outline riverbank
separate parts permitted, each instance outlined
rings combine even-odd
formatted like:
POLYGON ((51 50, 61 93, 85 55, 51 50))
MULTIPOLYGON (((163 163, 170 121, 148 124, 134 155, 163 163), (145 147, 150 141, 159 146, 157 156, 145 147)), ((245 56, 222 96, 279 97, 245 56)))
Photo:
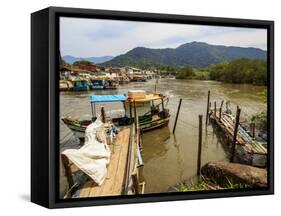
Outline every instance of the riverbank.
POLYGON ((221 162, 210 162, 206 164, 201 168, 201 173, 202 175, 197 183, 190 183, 186 182, 180 183, 175 187, 176 191, 185 192, 189 191, 212 190, 234 189, 257 188, 262 188, 267 187, 267 173, 266 169, 254 167, 252 166, 235 163, 221 162))

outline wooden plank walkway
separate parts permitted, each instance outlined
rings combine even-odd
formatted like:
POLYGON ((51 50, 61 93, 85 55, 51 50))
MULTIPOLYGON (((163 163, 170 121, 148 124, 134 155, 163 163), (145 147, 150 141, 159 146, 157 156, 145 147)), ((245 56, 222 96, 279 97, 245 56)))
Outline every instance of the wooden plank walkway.
POLYGON ((99 186, 93 181, 88 181, 83 187, 80 191, 78 197, 89 197, 106 196, 110 196, 119 195, 123 194, 124 190, 126 175, 127 160, 130 140, 131 128, 124 128, 119 131, 116 138, 116 142, 112 145, 110 145, 111 153, 110 164, 109 162, 107 176, 105 180, 101 186, 99 186))
MULTIPOLYGON (((266 155, 267 153, 267 149, 260 143, 252 139, 249 135, 245 134, 247 132, 243 132, 243 130, 239 125, 239 129, 237 135, 237 144, 239 144, 247 153, 252 154, 266 155)), ((215 120, 216 124, 225 132, 226 132, 226 136, 231 139, 233 138, 234 132, 234 123, 233 119, 230 115, 223 112, 221 114, 221 118, 219 118, 219 111, 216 112, 216 115, 214 110, 212 110, 210 114, 211 114, 210 117, 215 120)))

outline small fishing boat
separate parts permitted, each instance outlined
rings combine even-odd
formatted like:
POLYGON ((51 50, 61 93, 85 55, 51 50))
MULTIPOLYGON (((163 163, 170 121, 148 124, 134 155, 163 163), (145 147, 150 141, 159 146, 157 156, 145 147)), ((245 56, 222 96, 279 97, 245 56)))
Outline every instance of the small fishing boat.
POLYGON ((91 88, 94 90, 103 90, 104 88, 104 80, 102 79, 91 79, 91 84, 92 82, 91 88))
POLYGON ((119 80, 119 84, 127 84, 131 81, 130 80, 129 78, 124 76, 120 76, 118 82, 119 80))
POLYGON ((104 89, 107 90, 117 89, 119 86, 118 81, 111 79, 107 79, 109 80, 104 80, 104 89))
POLYGON ((108 90, 117 89, 119 87, 118 83, 119 82, 112 79, 100 78, 95 78, 97 79, 92 79, 90 80, 91 84, 91 89, 96 90, 108 90))
POLYGON ((79 79, 80 80, 76 80, 72 81, 73 86, 72 90, 75 91, 88 91, 90 87, 89 82, 87 80, 79 79))
POLYGON ((147 81, 144 75, 138 75, 134 74, 131 79, 131 82, 146 82, 147 81))
POLYGON ((90 96, 90 100, 92 115, 92 119, 84 120, 75 119, 71 117, 67 116, 62 118, 62 121, 71 129, 75 136, 80 139, 84 139, 84 135, 86 128, 89 124, 97 119, 96 106, 97 103, 106 103, 119 102, 123 103, 123 113, 116 117, 110 117, 114 125, 119 126, 123 126, 132 124, 134 122, 135 116, 133 109, 139 109, 146 110, 146 112, 143 111, 138 117, 140 127, 143 131, 147 131, 155 129, 161 127, 167 126, 169 122, 169 116, 170 118, 169 110, 165 107, 164 102, 169 100, 166 96, 159 94, 147 94, 143 91, 129 91, 129 98, 125 95, 121 94, 105 95, 94 95, 90 96), (149 110, 145 109, 148 107, 149 110))
POLYGON ((72 89, 73 87, 72 83, 70 81, 64 80, 60 80, 59 85, 60 92, 61 91, 67 91, 72 89))

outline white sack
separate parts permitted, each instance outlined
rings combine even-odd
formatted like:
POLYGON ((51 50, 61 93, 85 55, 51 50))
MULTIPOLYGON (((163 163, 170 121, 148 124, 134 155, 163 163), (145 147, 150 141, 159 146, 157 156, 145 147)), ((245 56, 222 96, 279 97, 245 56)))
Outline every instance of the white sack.
POLYGON ((110 159, 110 150, 106 142, 105 136, 104 125, 98 118, 94 123, 92 123, 86 128, 85 137, 85 144, 79 149, 69 149, 62 152, 62 154, 66 155, 70 161, 71 161, 81 170, 91 178, 99 185, 101 185, 105 179, 107 174, 107 165, 110 159), (98 135, 99 139, 96 139, 98 135))

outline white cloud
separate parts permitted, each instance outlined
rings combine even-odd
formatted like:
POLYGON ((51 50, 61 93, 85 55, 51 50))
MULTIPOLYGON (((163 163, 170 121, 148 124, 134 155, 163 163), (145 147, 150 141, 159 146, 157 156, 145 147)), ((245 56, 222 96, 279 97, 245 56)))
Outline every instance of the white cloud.
POLYGON ((212 44, 233 46, 250 47, 256 47, 266 50, 267 36, 265 29, 252 29, 228 27, 222 27, 195 25, 175 24, 143 22, 121 21, 74 18, 61 18, 60 33, 61 55, 70 55, 84 57, 94 56, 113 55, 113 56, 122 54, 138 46, 142 46, 152 48, 174 48, 184 43, 195 41, 200 41, 212 44))

